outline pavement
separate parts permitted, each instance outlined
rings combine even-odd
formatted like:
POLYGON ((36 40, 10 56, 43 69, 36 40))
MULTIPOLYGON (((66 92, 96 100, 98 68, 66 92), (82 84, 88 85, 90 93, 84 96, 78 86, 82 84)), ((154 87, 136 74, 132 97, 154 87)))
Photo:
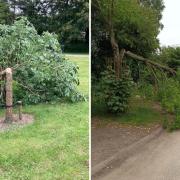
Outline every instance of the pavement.
POLYGON ((91 152, 92 155, 91 160, 92 168, 96 171, 98 170, 97 166, 103 162, 104 161, 110 158, 110 157, 126 147, 138 141, 152 132, 154 128, 152 128, 152 130, 149 128, 120 125, 110 127, 104 126, 106 127, 94 128, 92 124, 92 148, 91 152))
MULTIPOLYGON (((121 163, 116 161, 116 163, 111 162, 105 170, 96 176, 92 177, 92 180, 180 180, 180 132, 166 133, 168 132, 163 131, 159 136, 146 143, 140 145, 138 151, 137 150, 133 153, 130 154, 128 158, 124 159, 121 163)), ((133 148, 130 150, 133 151, 133 148)))

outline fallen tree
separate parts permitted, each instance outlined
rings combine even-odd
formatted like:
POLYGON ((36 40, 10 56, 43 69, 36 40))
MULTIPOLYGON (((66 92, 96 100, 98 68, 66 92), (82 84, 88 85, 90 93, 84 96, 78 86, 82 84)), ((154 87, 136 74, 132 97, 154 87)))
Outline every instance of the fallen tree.
POLYGON ((57 35, 45 32, 41 35, 38 34, 36 30, 30 22, 26 18, 22 18, 14 22, 15 23, 11 25, 4 25, 0 24, 0 65, 1 69, 5 69, 10 66, 13 70, 13 80, 14 102, 21 100, 26 104, 36 104, 42 102, 58 101, 65 98, 72 101, 76 101, 83 100, 84 96, 78 91, 77 86, 79 85, 78 72, 78 66, 72 62, 66 59, 62 53, 61 47, 57 39, 57 35))
POLYGON ((135 60, 138 61, 140 61, 145 64, 150 65, 156 68, 161 70, 166 71, 174 75, 176 74, 176 71, 171 68, 170 68, 167 66, 160 64, 156 62, 143 57, 129 51, 125 51, 125 54, 129 56, 135 60))

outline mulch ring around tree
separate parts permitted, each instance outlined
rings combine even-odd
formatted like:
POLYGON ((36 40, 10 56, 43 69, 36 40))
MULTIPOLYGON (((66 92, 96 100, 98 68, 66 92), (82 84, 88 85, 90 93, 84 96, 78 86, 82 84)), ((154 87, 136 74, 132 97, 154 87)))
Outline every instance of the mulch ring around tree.
POLYGON ((32 115, 28 114, 24 114, 23 113, 22 118, 20 121, 19 118, 18 114, 14 114, 13 117, 13 122, 11 123, 4 123, 4 121, 5 117, 0 117, 0 132, 4 131, 11 130, 21 127, 25 127, 23 126, 33 123, 34 119, 34 117, 32 115))

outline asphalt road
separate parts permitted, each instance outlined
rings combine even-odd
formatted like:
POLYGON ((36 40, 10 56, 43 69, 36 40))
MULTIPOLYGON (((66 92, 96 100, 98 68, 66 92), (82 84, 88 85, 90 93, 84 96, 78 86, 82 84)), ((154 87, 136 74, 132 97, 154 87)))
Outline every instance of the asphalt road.
POLYGON ((94 179, 103 180, 180 180, 180 132, 168 133, 164 132, 157 138, 140 148, 139 152, 131 156, 123 162, 120 166, 114 167, 113 166, 112 170, 107 173, 101 174, 101 176, 94 179))

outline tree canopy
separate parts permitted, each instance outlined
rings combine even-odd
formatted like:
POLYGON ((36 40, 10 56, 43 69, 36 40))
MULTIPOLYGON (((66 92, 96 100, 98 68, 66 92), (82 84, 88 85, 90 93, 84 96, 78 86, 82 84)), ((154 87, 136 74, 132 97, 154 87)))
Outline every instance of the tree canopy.
POLYGON ((2 0, 1 2, 0 0, 0 24, 9 24, 12 20, 12 13, 10 12, 9 5, 6 0, 2 0))
POLYGON ((103 57, 112 57, 112 48, 110 44, 110 36, 109 29, 110 25, 113 26, 114 36, 118 44, 119 48, 124 48, 131 51, 143 56, 148 57, 152 53, 156 51, 159 46, 159 42, 157 37, 162 27, 160 20, 162 16, 161 14, 164 7, 162 0, 155 1, 145 0, 140 1, 128 0, 120 0, 116 1, 110 0, 93 0, 92 3, 92 40, 93 44, 92 48, 93 56, 92 62, 93 64, 92 69, 94 72, 100 63, 104 64, 103 59, 103 57), (112 17, 110 23, 110 16, 112 17), (113 7, 111 6, 113 2, 113 7))
POLYGON ((8 0, 7 6, 9 6, 14 19, 20 16, 26 16, 28 19, 34 26, 39 34, 43 33, 44 31, 53 32, 58 35, 58 39, 63 46, 64 46, 65 50, 74 50, 78 51, 82 50, 87 51, 88 49, 88 29, 89 21, 88 8, 89 10, 88 0, 75 1, 73 0, 67 0, 63 1, 59 0, 26 0, 28 1, 22 0, 8 0))

